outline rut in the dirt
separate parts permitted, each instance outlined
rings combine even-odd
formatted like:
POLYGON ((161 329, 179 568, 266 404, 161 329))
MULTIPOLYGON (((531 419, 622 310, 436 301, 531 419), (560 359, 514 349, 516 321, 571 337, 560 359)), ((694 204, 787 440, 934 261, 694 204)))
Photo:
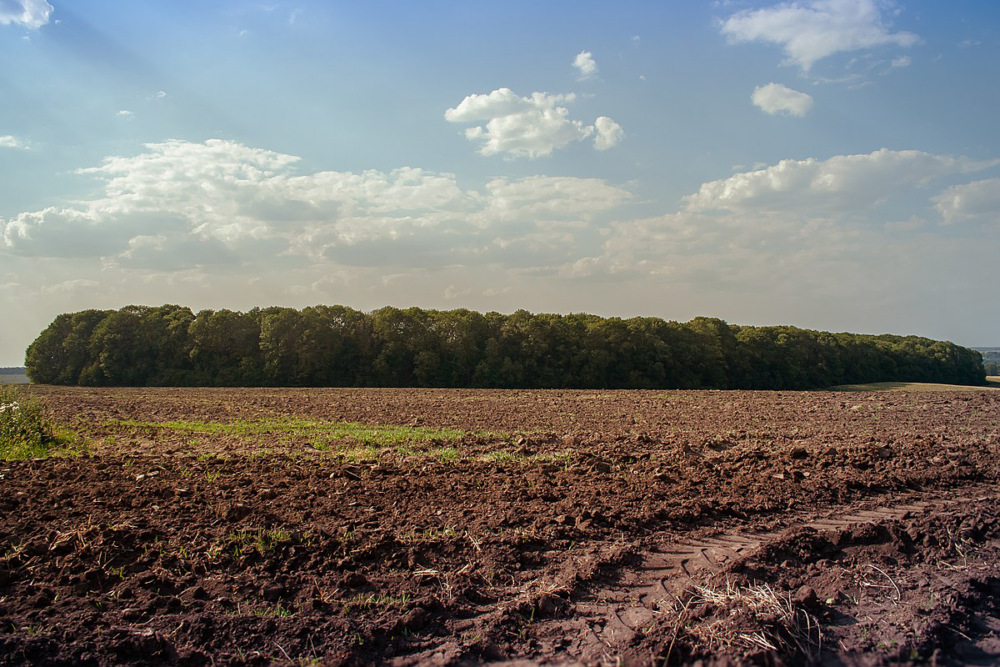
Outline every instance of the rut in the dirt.
POLYGON ((637 639, 656 626, 663 606, 672 604, 685 590, 702 583, 710 576, 721 572, 738 560, 746 558, 760 547, 776 540, 783 534, 803 528, 832 532, 905 519, 915 515, 939 512, 988 498, 991 486, 977 485, 959 489, 943 495, 939 491, 918 493, 898 497, 893 504, 866 509, 855 506, 834 508, 811 518, 804 512, 791 517, 783 530, 757 533, 725 532, 709 537, 667 543, 638 554, 636 565, 587 584, 572 593, 570 600, 572 607, 559 617, 537 621, 531 624, 530 631, 537 649, 514 661, 504 660, 505 664, 549 664, 621 664, 622 657, 629 654, 637 639))

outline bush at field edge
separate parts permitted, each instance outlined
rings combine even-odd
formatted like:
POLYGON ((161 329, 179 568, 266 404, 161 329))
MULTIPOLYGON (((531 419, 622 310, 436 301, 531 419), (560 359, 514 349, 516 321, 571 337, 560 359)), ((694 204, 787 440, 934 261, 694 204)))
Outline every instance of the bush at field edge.
POLYGON ((49 456, 51 448, 59 444, 59 439, 52 424, 39 400, 25 396, 12 385, 2 385, 0 389, 0 460, 17 460, 49 456))

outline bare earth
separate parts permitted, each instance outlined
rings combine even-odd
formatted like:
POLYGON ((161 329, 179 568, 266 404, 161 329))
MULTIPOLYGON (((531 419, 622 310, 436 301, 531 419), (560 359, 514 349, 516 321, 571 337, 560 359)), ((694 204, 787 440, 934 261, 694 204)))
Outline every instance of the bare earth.
POLYGON ((0 464, 0 664, 394 664, 734 664, 995 664, 1000 658, 1000 391, 761 392, 185 389, 97 389, 30 387, 60 422, 89 439, 91 456, 0 464), (329 439, 315 425, 344 422, 464 431, 401 444, 360 446, 353 435, 329 439), (263 429, 198 430, 190 423, 267 424, 263 429))

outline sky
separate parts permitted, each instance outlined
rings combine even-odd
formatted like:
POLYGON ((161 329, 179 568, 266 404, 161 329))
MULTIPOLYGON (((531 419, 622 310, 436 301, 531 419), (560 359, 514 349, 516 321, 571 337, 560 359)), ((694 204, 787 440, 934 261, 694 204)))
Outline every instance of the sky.
POLYGON ((618 2, 253 2, 0 0, 0 366, 21 364, 28 344, 61 312, 170 303, 205 309, 341 304, 368 311, 383 306, 661 317, 679 321, 707 315, 742 325, 788 324, 821 330, 921 335, 973 346, 1000 345, 1000 312, 994 288, 1000 256, 1000 2, 962 0, 854 0, 618 2))

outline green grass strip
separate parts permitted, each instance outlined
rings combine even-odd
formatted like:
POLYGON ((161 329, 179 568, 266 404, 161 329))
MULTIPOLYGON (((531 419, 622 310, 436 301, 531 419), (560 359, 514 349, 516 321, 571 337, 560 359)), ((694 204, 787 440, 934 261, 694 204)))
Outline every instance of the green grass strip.
POLYGON ((217 436, 228 436, 242 438, 258 438, 262 436, 286 435, 322 442, 348 440, 364 445, 391 447, 404 443, 423 442, 436 440, 451 441, 461 438, 466 432, 456 429, 364 424, 352 422, 328 422, 290 418, 278 419, 269 418, 258 420, 240 420, 226 423, 191 421, 172 421, 160 422, 129 420, 117 420, 107 424, 133 428, 165 429, 194 435, 217 436))

